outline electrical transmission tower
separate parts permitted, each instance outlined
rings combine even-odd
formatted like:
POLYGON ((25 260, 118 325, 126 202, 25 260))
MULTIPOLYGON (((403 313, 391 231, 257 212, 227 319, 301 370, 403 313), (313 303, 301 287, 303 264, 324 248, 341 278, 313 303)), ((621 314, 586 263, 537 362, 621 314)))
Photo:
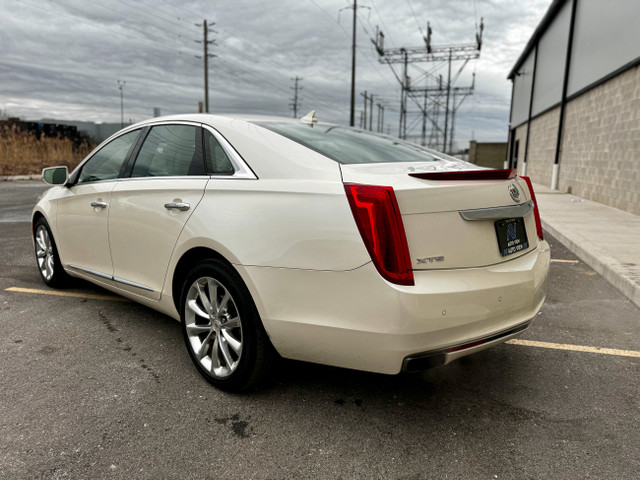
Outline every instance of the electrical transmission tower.
POLYGON ((293 110, 293 119, 297 118, 297 112, 302 100, 303 99, 299 98, 298 92, 302 90, 302 86, 299 86, 299 82, 303 79, 301 77, 295 76, 297 77, 290 79, 294 81, 294 86, 290 88, 294 91, 294 95, 291 101, 293 102, 289 105, 293 110))
MULTIPOLYGON (((472 95, 475 87, 475 72, 471 86, 465 87, 454 87, 455 83, 469 61, 480 57, 484 25, 482 19, 476 34, 476 42, 467 44, 432 45, 431 40, 432 30, 428 22, 423 46, 384 49, 384 33, 377 28, 376 38, 373 42, 379 55, 379 61, 390 66, 401 86, 399 138, 407 138, 407 103, 410 98, 422 114, 421 144, 427 145, 427 125, 430 125, 429 145, 451 152, 453 148, 455 113, 467 96, 472 95), (439 63, 448 65, 446 80, 443 82, 442 75, 437 76, 430 72, 425 72, 424 77, 427 84, 423 87, 412 86, 408 65, 413 63, 439 63), (452 67, 454 62, 462 62, 461 66, 452 78, 452 67), (402 64, 402 74, 398 76, 392 64, 402 64), (444 109, 444 118, 441 117, 444 109)), ((435 70, 441 67, 436 66, 435 70)))
POLYGON ((208 45, 215 45, 215 39, 211 40, 208 39, 208 33, 218 33, 211 28, 216 23, 212 23, 209 27, 205 19, 202 24, 194 24, 199 27, 203 26, 203 40, 197 40, 194 42, 203 44, 203 55, 201 56, 197 55, 196 58, 204 58, 204 104, 205 112, 209 114, 209 99, 208 76, 208 59, 211 58, 216 57, 216 55, 208 53, 208 45))

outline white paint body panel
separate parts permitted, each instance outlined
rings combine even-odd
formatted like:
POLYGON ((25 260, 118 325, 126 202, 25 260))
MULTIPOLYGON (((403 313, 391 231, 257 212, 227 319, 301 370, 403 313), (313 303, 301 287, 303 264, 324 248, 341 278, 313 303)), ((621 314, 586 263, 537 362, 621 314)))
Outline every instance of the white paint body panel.
MULTIPOLYGON (((109 247, 108 224, 109 204, 111 200, 111 190, 115 187, 116 181, 106 181, 77 185, 70 188, 54 188, 61 195, 57 200, 58 214, 55 219, 55 227, 58 235, 54 234, 61 258, 65 258, 65 265, 74 265, 83 267, 109 276, 113 275, 113 271, 109 247), (95 208, 91 206, 91 202, 105 202, 108 206, 104 208, 95 208)), ((113 284, 109 281, 104 280, 109 285, 113 284)))
POLYGON ((118 181, 112 192, 109 210, 109 239, 114 277, 126 280, 149 288, 148 290, 119 282, 120 288, 155 300, 159 299, 170 259, 177 241, 187 221, 196 209, 203 196, 208 177, 162 177, 158 178, 135 178, 118 181), (187 211, 165 209, 164 205, 171 202, 185 202, 191 205, 187 211))
POLYGON ((342 165, 277 134, 240 119, 200 115, 156 119, 149 124, 179 120, 206 123, 228 141, 257 178, 203 177, 124 179, 72 187, 55 187, 44 194, 34 211, 47 219, 59 248, 62 263, 71 275, 81 277, 179 319, 173 291, 180 290, 182 279, 173 277, 180 260, 195 248, 214 251, 234 266, 245 282, 273 345, 284 357, 389 374, 399 372, 406 356, 484 338, 532 319, 543 304, 550 249, 545 241, 537 241, 533 213, 525 219, 531 248, 507 258, 498 256, 493 222, 470 222, 462 219, 457 210, 514 204, 507 194, 507 184, 515 182, 522 193, 522 202, 528 200, 528 189, 521 180, 470 182, 430 182, 408 176, 408 172, 467 168, 449 161, 412 165, 342 165), (446 249, 452 261, 443 268, 414 269, 415 286, 397 286, 379 276, 364 245, 345 194, 343 181, 394 186, 413 258, 423 251, 438 253, 446 249), (150 288, 146 289, 98 278, 70 267, 74 262, 150 288), (176 200, 191 204, 189 211, 168 211, 163 205, 176 200), (108 200, 109 207, 96 212, 87 204, 99 198, 108 200))

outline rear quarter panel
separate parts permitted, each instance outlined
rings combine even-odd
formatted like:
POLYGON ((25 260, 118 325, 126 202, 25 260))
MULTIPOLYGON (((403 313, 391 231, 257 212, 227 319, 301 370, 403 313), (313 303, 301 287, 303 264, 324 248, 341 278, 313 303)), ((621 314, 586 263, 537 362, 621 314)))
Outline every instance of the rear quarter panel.
POLYGON ((341 181, 291 180, 254 180, 212 179, 207 185, 204 197, 182 232, 174 256, 179 258, 192 247, 204 246, 216 250, 229 261, 236 264, 268 267, 341 271, 353 269, 367 263, 370 259, 358 232, 341 181))

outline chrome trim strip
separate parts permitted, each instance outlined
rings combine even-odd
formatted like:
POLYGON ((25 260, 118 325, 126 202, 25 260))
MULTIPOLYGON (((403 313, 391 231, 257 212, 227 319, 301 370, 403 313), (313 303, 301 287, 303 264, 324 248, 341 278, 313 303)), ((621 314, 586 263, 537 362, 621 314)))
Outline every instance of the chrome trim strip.
POLYGON ((113 277, 110 275, 90 269, 71 264, 69 264, 69 267, 78 270, 106 279, 113 280, 113 277))
POLYGON ((240 155, 226 139, 216 130, 212 127, 206 124, 202 124, 202 127, 212 134, 220 144, 234 167, 235 171, 234 175, 212 175, 211 178, 221 179, 225 178, 232 179, 252 179, 256 180, 257 176, 255 174, 240 155))
POLYGON ((484 208, 479 209, 463 210, 459 211, 459 213, 464 220, 472 221, 481 220, 509 218, 523 217, 531 213, 534 207, 533 201, 529 201, 519 205, 484 208))
POLYGON ((127 280, 90 269, 71 264, 69 264, 69 267, 102 278, 110 280, 130 286, 142 289, 147 291, 154 292, 152 288, 133 282, 127 280))
POLYGON ((113 277, 113 280, 119 283, 125 284, 126 285, 135 287, 144 290, 152 292, 154 291, 152 288, 133 282, 117 277, 113 277))

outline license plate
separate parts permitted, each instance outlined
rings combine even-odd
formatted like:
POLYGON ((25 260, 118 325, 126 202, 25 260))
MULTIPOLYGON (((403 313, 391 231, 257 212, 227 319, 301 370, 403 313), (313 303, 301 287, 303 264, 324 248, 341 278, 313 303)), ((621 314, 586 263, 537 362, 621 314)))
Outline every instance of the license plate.
POLYGON ((525 250, 529 247, 529 245, 523 218, 513 218, 509 219, 499 220, 495 222, 495 228, 500 252, 503 257, 525 250))

